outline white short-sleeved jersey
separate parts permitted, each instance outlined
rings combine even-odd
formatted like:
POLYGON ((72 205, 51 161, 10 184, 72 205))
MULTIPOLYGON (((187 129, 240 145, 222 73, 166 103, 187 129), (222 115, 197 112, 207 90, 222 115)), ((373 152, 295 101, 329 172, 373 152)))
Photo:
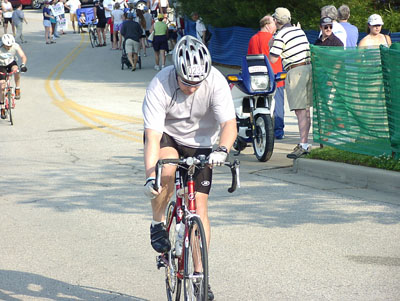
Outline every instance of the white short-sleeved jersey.
POLYGON ((18 49, 20 49, 20 48, 19 44, 15 43, 14 43, 9 50, 5 49, 2 45, 0 48, 0 66, 7 66, 13 62, 13 61, 17 61, 17 57, 18 49))
POLYGON ((235 114, 233 102, 229 86, 224 76, 216 69, 213 66, 209 75, 203 82, 197 91, 191 95, 185 95, 179 88, 176 72, 174 66, 168 66, 158 73, 150 83, 147 89, 142 109, 144 118, 144 125, 145 129, 151 129, 161 133, 165 132, 169 135, 174 138, 176 142, 182 145, 197 148, 211 148, 218 138, 220 124, 227 121, 235 118, 235 114))

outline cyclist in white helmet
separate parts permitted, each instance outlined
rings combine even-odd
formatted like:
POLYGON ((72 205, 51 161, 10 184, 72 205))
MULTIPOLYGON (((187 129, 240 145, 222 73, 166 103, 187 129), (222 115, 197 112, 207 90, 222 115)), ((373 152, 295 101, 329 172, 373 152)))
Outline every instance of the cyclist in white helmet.
MULTIPOLYGON (((18 69, 22 72, 26 72, 27 70, 26 66, 27 58, 25 54, 19 44, 15 42, 13 35, 9 34, 4 34, 1 39, 2 44, 0 48, 0 72, 3 73, 9 73, 18 69), (17 54, 21 59, 22 63, 19 69, 17 63, 17 54)), ((18 72, 14 74, 15 88, 15 98, 20 100, 20 75, 18 72)), ((5 74, 0 74, 0 81, 2 91, 5 87, 5 74)), ((0 104, 4 104, 3 94, 4 93, 0 93, 0 104)), ((6 116, 5 117, 4 107, 1 110, 1 117, 3 120, 6 116)))
MULTIPOLYGON (((157 192, 153 188, 155 176, 155 167, 157 160, 165 158, 177 158, 181 155, 186 156, 209 155, 209 162, 215 165, 223 164, 236 138, 237 131, 234 107, 229 86, 225 78, 217 69, 212 66, 211 57, 207 47, 199 40, 191 36, 185 36, 176 44, 173 54, 174 66, 168 66, 160 71, 152 80, 147 88, 142 109, 144 118, 145 141, 144 150, 144 156, 146 179, 144 192, 151 200, 153 219, 150 229, 152 246, 157 252, 162 253, 168 251, 171 247, 165 227, 165 208, 174 191, 175 166, 164 166, 162 188, 157 192), (214 152, 212 149, 219 136, 219 141, 214 152)), ((204 168, 196 178, 196 198, 197 212, 200 216, 206 233, 208 247, 210 239, 210 229, 207 204, 212 178, 212 168, 204 168)), ((209 300, 213 300, 213 294, 209 288, 209 300)))

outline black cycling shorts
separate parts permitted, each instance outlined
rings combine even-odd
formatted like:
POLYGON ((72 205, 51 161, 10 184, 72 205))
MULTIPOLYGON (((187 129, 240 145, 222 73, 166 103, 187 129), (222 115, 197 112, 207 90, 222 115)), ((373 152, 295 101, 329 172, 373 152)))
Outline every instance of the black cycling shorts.
MULTIPOLYGON (((3 73, 10 73, 12 71, 12 67, 14 66, 18 66, 16 62, 17 61, 13 61, 13 62, 6 66, 0 66, 0 72, 3 73)), ((4 74, 0 74, 0 80, 4 80, 6 79, 6 75, 4 74)))
MULTIPOLYGON (((176 149, 180 157, 196 157, 199 155, 203 154, 207 156, 212 152, 212 148, 194 148, 181 145, 176 142, 172 137, 165 133, 163 133, 160 143, 160 148, 169 147, 176 149)), ((197 168, 194 176, 195 182, 195 190, 208 195, 210 191, 212 182, 212 169, 207 165, 206 167, 200 170, 197 168)), ((187 174, 186 170, 181 170, 180 173, 183 178, 186 186, 186 180, 187 174)))

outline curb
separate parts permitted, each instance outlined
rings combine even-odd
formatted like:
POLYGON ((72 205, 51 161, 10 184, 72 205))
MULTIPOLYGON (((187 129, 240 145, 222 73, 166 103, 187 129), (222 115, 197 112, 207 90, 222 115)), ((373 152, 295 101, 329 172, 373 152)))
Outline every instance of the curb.
POLYGON ((347 164, 343 163, 319 160, 301 158, 294 160, 293 171, 297 173, 303 173, 309 175, 342 183, 349 184, 355 187, 372 189, 384 192, 399 193, 400 191, 400 172, 391 171, 368 167, 347 164))

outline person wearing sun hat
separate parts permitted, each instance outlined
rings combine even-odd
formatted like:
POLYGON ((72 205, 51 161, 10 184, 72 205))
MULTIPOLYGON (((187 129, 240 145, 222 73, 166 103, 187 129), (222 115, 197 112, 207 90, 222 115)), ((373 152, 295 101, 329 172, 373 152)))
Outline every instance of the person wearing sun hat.
POLYGON ((377 14, 374 14, 368 17, 368 35, 363 38, 359 43, 358 47, 371 48, 377 48, 381 45, 383 45, 387 47, 390 47, 392 43, 391 38, 387 35, 381 33, 382 25, 383 27, 384 23, 381 16, 377 14))
POLYGON ((333 20, 329 17, 324 17, 320 19, 320 29, 322 33, 322 34, 317 40, 314 45, 321 46, 339 46, 343 47, 344 45, 342 41, 337 37, 335 35, 332 30, 333 26, 333 20))

